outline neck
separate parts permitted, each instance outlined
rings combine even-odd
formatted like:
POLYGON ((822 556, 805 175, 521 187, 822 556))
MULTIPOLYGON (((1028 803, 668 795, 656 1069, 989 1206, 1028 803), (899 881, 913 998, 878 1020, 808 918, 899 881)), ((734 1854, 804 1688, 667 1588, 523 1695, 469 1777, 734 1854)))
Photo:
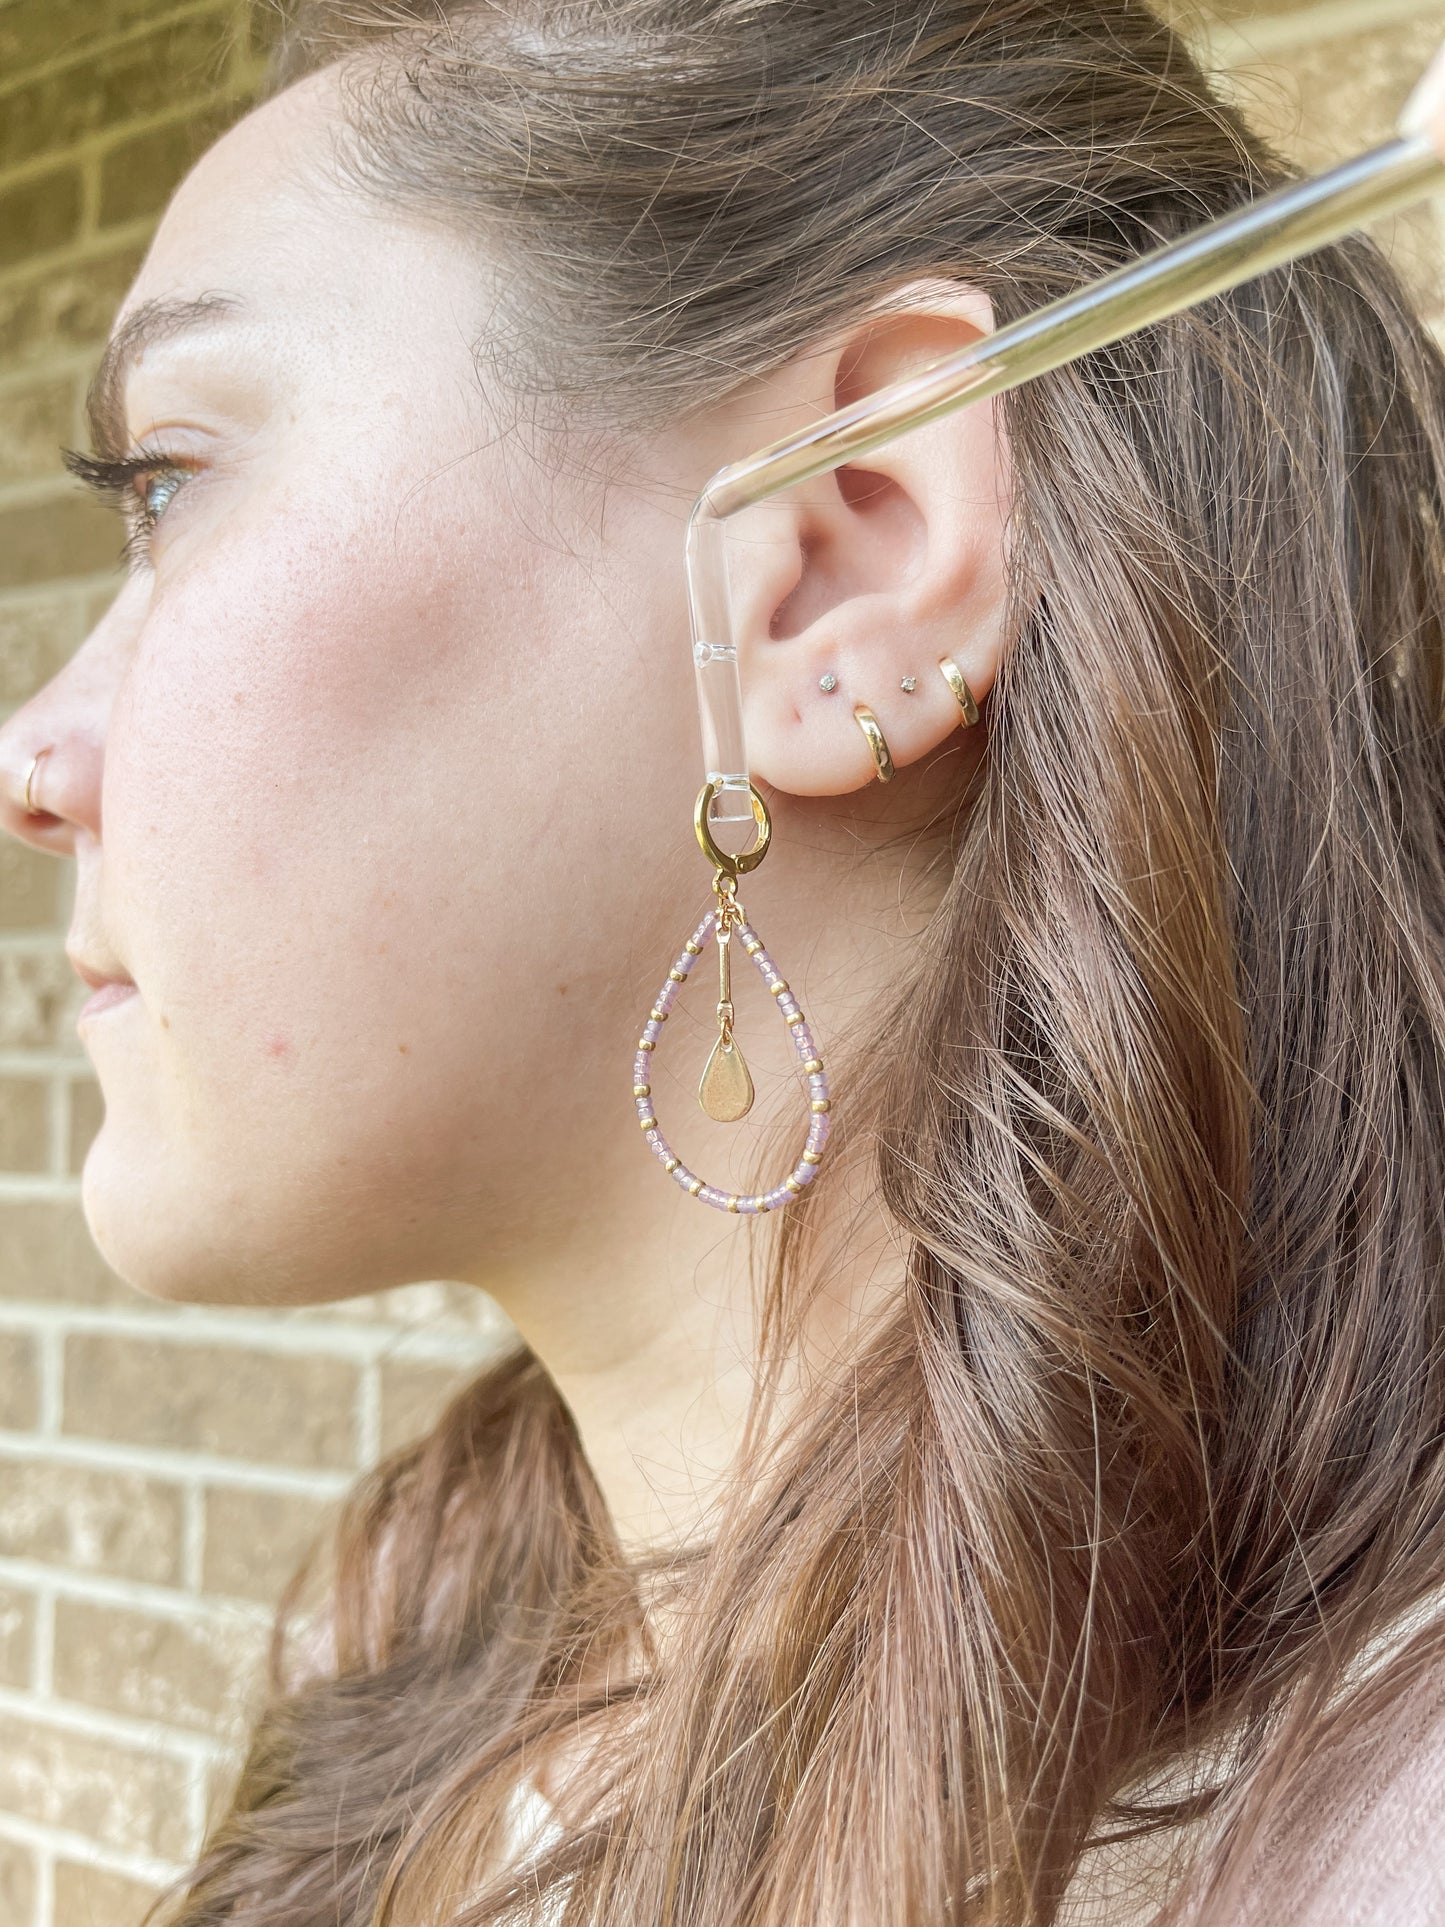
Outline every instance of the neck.
MULTIPOLYGON (((636 1137, 636 1118, 614 1055, 571 1115, 602 1122, 560 1162, 588 1172, 586 1208, 567 1197, 527 1210, 525 1240, 473 1276, 496 1298, 553 1378, 572 1412, 624 1548, 635 1556, 703 1541, 741 1447, 757 1378, 761 1289, 780 1214, 738 1217, 698 1202, 666 1177, 636 1137)), ((911 893, 894 862, 873 866, 860 856, 857 820, 841 823, 832 850, 814 819, 808 835, 780 836, 765 886, 744 892, 771 953, 792 979, 814 1034, 832 1060, 827 1040, 866 1042, 875 1002, 895 975, 899 950, 928 918, 927 885, 911 893)), ((860 1320, 897 1298, 904 1258, 863 1169, 864 1145, 848 1150, 846 1125, 827 1150, 817 1194, 781 1209, 808 1213, 809 1303, 778 1411, 785 1418, 798 1387, 851 1357, 860 1320)), ((708 1039, 685 1031, 657 1052, 658 1107, 686 1163, 720 1186, 752 1190, 759 1176, 747 1163, 763 1140, 779 1173, 793 1162, 805 1128, 806 1098, 774 1003, 738 957, 734 969, 738 1040, 753 1071, 758 1101, 742 1127, 703 1124, 691 1091, 708 1039)), ((848 1103, 848 1070, 841 1052, 831 1063, 842 1114, 848 1103)), ((670 959, 646 959, 648 995, 670 959)), ((956 772, 942 769, 938 785, 956 783, 956 772)), ((634 995, 626 1008, 645 1013, 646 1003, 634 995)), ((706 992, 687 1009, 705 1011, 706 992)))

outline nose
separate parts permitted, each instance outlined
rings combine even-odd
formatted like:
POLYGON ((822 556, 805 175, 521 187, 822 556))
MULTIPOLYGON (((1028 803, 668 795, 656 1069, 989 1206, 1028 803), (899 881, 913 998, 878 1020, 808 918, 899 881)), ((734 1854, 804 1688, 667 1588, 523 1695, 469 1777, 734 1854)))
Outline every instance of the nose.
POLYGON ((101 794, 107 726, 120 664, 105 643, 112 619, 108 613, 62 669, 0 726, 0 830, 39 850, 59 856, 74 856, 79 839, 87 835, 99 842, 101 834, 101 794))

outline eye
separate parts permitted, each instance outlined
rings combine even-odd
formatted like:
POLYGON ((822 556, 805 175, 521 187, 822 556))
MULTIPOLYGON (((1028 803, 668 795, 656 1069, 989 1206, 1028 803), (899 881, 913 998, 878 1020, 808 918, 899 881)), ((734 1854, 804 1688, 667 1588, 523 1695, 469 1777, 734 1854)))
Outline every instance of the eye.
POLYGON ((70 450, 62 450, 63 464, 90 490, 121 513, 126 529, 123 556, 132 566, 149 561, 151 535, 174 496, 196 471, 190 466, 159 449, 149 449, 118 460, 70 450))
POLYGON ((173 467, 140 476, 137 491, 141 505, 140 512, 152 528, 158 520, 174 495, 186 480, 186 472, 173 467))

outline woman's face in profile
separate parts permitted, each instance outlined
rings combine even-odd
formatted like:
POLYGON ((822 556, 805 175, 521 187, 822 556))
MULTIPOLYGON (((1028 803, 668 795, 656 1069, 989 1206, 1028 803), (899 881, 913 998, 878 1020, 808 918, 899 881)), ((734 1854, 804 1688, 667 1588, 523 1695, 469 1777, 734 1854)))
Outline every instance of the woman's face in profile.
POLYGON ((84 1168, 84 1205, 98 1244, 120 1271, 147 1290, 186 1298, 317 1299, 417 1277, 472 1276, 482 1240, 505 1263, 510 1220, 575 1222, 580 1194, 608 1171, 570 1132, 576 1117, 617 1114, 616 1157, 638 1158, 625 1063, 660 958, 670 954, 706 881, 683 839, 696 778, 696 733, 680 559, 688 488, 620 491, 603 505, 588 486, 532 459, 472 359, 488 324, 488 264, 459 236, 385 210, 338 184, 328 163, 340 119, 333 77, 323 72, 253 113, 205 155, 174 198, 113 330, 116 342, 152 329, 111 387, 120 449, 163 450, 181 469, 145 484, 154 530, 115 604, 69 665, 7 727, 58 747, 39 767, 35 799, 63 817, 53 847, 79 864, 72 949, 134 978, 138 993, 83 1022, 107 1114, 84 1168))

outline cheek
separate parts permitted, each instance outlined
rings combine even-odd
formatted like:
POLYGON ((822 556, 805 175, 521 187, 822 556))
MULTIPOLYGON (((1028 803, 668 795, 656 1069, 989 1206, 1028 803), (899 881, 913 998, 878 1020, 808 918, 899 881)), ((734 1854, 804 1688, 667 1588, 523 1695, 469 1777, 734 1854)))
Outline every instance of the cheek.
MULTIPOLYGON (((587 625, 582 588, 551 555, 544 570, 522 531, 495 522, 485 543, 460 513, 409 514, 401 543, 393 507, 360 504, 347 525, 280 516, 167 578, 164 570, 111 722, 105 780, 106 883, 116 941, 141 987, 188 1130, 210 1117, 242 1129, 314 1128, 317 1110, 338 1102, 387 1126, 418 1084, 417 1064, 457 1065, 456 1028, 491 998, 515 1008, 559 942, 562 926, 536 888, 535 849, 558 850, 559 787, 554 757, 537 755, 537 717, 550 714, 562 733, 587 726, 584 710, 548 702, 587 625)), ((447 1110, 431 1079, 427 1116, 447 1110)))
POLYGON ((643 522, 610 541, 605 569, 581 543, 539 541, 534 516, 436 494, 399 522, 394 500, 354 503, 343 520, 330 492, 326 520, 279 513, 206 545, 203 562, 166 561, 112 714, 105 769, 103 894, 107 928, 140 987, 142 1008, 93 1044, 107 1104, 107 1142, 91 1182, 96 1201, 146 1192, 161 1223, 182 1189, 197 1227, 220 1227, 260 1265, 255 1239, 355 1291, 362 1277, 449 1276, 448 1251, 414 1249, 424 1226, 535 1217, 547 1172, 587 1166, 589 1128, 632 1149, 628 1069, 639 1017, 659 970, 707 898, 707 872, 690 834, 699 749, 679 550, 643 522))

